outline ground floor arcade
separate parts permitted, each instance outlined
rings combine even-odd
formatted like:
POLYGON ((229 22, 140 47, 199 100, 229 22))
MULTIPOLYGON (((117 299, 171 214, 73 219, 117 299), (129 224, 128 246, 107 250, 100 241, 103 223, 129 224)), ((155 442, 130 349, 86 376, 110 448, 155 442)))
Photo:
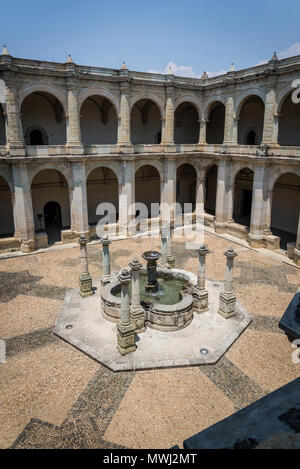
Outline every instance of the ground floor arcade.
POLYGON ((50 160, 46 162, 1 164, 0 171, 0 251, 19 250, 26 252, 59 242, 66 243, 75 241, 80 233, 86 233, 91 238, 97 237, 96 226, 103 216, 107 223, 116 225, 117 232, 127 235, 128 222, 132 223, 136 220, 156 218, 162 225, 166 220, 167 212, 172 213, 165 208, 174 204, 173 217, 182 211, 191 213, 195 220, 200 213, 205 225, 219 233, 228 233, 236 237, 245 239, 251 246, 285 250, 299 264, 300 252, 299 210, 300 206, 300 171, 296 161, 291 160, 284 164, 275 161, 267 162, 252 158, 236 160, 218 156, 210 157, 172 155, 168 157, 144 157, 109 160, 95 158, 76 161, 50 160))

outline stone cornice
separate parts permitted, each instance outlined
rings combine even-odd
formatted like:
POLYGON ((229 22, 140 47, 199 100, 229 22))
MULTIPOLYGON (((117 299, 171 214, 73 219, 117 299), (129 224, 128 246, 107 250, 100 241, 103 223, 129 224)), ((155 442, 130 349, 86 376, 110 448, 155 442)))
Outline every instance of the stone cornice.
POLYGON ((39 61, 9 57, 8 61, 6 57, 0 56, 0 75, 4 71, 8 71, 12 72, 16 75, 23 74, 45 76, 50 77, 75 78, 79 81, 104 81, 117 82, 130 81, 132 84, 143 85, 168 87, 173 86, 176 88, 197 91, 201 91, 212 90, 216 88, 223 88, 255 80, 270 81, 271 76, 275 81, 277 76, 289 73, 300 72, 300 56, 280 60, 275 63, 269 62, 265 64, 233 72, 229 72, 225 75, 205 79, 180 77, 172 75, 167 75, 139 72, 124 70, 85 66, 67 63, 66 64, 54 62, 39 61))

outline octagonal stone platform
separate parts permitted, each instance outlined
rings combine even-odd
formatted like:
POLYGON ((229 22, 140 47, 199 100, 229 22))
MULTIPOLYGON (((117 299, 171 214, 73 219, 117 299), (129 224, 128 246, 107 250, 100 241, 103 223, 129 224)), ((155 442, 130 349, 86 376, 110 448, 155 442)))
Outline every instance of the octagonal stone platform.
MULTIPOLYGON (((100 281, 93 282, 95 295, 85 298, 80 297, 79 289, 69 290, 66 294, 57 322, 54 328, 54 333, 63 339, 101 363, 114 371, 118 371, 159 368, 180 366, 205 365, 216 363, 251 322, 252 318, 238 301, 236 316, 226 319, 217 313, 220 293, 223 289, 223 283, 207 280, 206 285, 209 295, 209 311, 200 314, 194 313, 194 319, 190 325, 181 330, 164 332, 147 327, 146 331, 136 336, 137 351, 123 357, 117 350, 117 324, 104 319, 101 312, 100 281), (202 353, 203 348, 207 350, 207 354, 202 353)), ((196 282, 196 275, 190 274, 192 282, 196 282)), ((173 271, 182 272, 179 268, 173 271)))

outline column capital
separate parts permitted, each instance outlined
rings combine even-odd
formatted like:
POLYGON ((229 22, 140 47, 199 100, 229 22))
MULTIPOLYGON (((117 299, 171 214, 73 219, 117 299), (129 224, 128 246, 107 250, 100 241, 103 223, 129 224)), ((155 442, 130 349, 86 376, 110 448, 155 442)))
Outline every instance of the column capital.
POLYGON ((139 271, 142 266, 142 265, 138 259, 139 258, 134 257, 129 263, 129 267, 134 271, 139 271))
POLYGON ((125 268, 121 270, 117 277, 118 277, 118 279, 121 283, 121 285, 126 285, 131 281, 131 277, 130 273, 128 269, 125 268))

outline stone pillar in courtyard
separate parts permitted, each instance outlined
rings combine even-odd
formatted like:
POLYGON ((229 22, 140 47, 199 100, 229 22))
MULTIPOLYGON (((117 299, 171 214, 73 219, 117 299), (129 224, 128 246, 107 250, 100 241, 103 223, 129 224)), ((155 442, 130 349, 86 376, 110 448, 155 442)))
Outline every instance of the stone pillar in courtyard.
POLYGON ((89 273, 88 269, 87 246, 87 240, 84 234, 81 234, 79 240, 80 249, 81 269, 81 273, 79 276, 80 296, 85 297, 93 295, 92 284, 92 279, 89 273))
POLYGON ((26 164, 22 163, 20 164, 13 164, 12 168, 14 187, 14 216, 17 220, 17 225, 18 233, 21 245, 21 251, 26 253, 35 250, 35 232, 33 211, 31 193, 31 183, 29 178, 26 164))
POLYGON ((129 284, 131 280, 131 277, 128 269, 122 269, 118 277, 121 284, 121 319, 117 326, 117 348, 121 355, 125 355, 135 351, 136 350, 135 339, 135 329, 134 325, 131 320, 130 315, 130 303, 129 284))
POLYGON ((251 215, 250 226, 250 231, 248 236, 250 245, 253 247, 258 247, 263 246, 265 234, 266 236, 265 230, 267 222, 267 214, 268 206, 267 201, 268 179, 268 168, 264 165, 260 164, 256 164, 253 183, 251 215))
POLYGON ((166 101, 165 118, 162 135, 162 142, 165 146, 168 152, 168 146, 174 145, 174 121, 175 107, 174 103, 175 99, 174 90, 174 82, 173 84, 174 76, 172 75, 168 75, 169 84, 166 88, 166 101))
POLYGON ((198 143, 202 145, 206 144, 206 130, 207 122, 208 122, 205 118, 201 118, 200 121, 199 141, 198 143))
POLYGON ((111 277, 110 256, 109 250, 109 246, 112 242, 109 240, 107 235, 104 235, 101 240, 102 248, 102 250, 103 272, 101 277, 101 281, 102 285, 104 285, 111 281, 111 277))
POLYGON ((198 222, 203 223, 203 219, 199 218, 200 217, 204 217, 204 209, 205 197, 206 183, 205 170, 206 169, 202 168, 200 170, 200 174, 197 178, 196 185, 196 212, 197 218, 196 222, 198 222))
POLYGON ((220 160, 218 167, 217 180, 216 208, 215 221, 215 229, 217 233, 224 233, 228 220, 229 216, 229 210, 231 206, 231 200, 230 202, 232 188, 230 184, 230 162, 224 160, 220 160))
POLYGON ((176 202, 176 159, 170 155, 164 160, 164 171, 162 179, 161 209, 162 225, 173 222, 176 214, 175 212, 176 208, 175 206, 176 202))
MULTIPOLYGON (((67 83, 67 93, 68 111, 67 118, 68 116, 67 125, 67 145, 68 149, 71 154, 83 154, 84 152, 83 146, 81 140, 80 117, 80 111, 78 105, 78 86, 74 80, 68 78, 67 83)), ((75 69, 75 64, 72 62, 68 62, 66 65, 75 69)))
POLYGON ((170 264, 169 266, 167 255, 168 256, 167 244, 168 238, 168 228, 165 226, 164 225, 160 231, 161 237, 161 252, 160 267, 163 268, 170 268, 170 264))
POLYGON ((173 223, 170 223, 165 226, 165 231, 167 238, 167 261, 171 269, 175 267, 175 258, 173 254, 173 244, 172 235, 173 227, 174 227, 173 223))
POLYGON ((267 145, 278 146, 278 139, 277 110, 276 96, 277 78, 271 75, 267 80, 266 87, 267 85, 267 90, 265 102, 264 122, 262 142, 262 145, 267 145))
POLYGON ((126 78, 128 74, 128 70, 124 69, 121 71, 124 76, 124 80, 120 84, 120 110, 118 124, 118 139, 117 144, 120 151, 126 151, 126 147, 131 148, 131 138, 130 102, 130 85, 126 78))
POLYGON ((226 270, 224 284, 224 291, 220 293, 219 304, 219 308, 218 312, 225 318, 229 318, 235 315, 236 303, 236 296, 233 292, 233 259, 238 255, 231 246, 223 253, 226 257, 226 270))
MULTIPOLYGON (((6 107, 5 111, 6 119, 6 134, 7 148, 10 153, 10 156, 25 156, 25 150, 21 117, 20 111, 18 105, 17 91, 16 86, 14 73, 9 71, 4 71, 2 74, 2 78, 5 83, 5 101, 6 107)), ((13 59, 9 56, 3 56, 2 54, 0 63, 11 60, 13 59)))
POLYGON ((129 159, 121 162, 122 166, 121 170, 119 190, 119 234, 122 236, 128 236, 128 223, 134 218, 135 214, 134 206, 135 200, 135 169, 134 162, 129 159))
POLYGON ((209 252, 205 244, 202 244, 199 249, 196 249, 196 253, 197 251, 199 256, 198 260, 197 281, 197 285, 194 291, 194 304, 199 314, 208 310, 208 292, 205 287, 205 264, 206 256, 209 252))
POLYGON ((70 199, 72 202, 71 211, 71 215, 72 221, 75 227, 76 234, 85 234, 88 240, 89 238, 89 229, 88 220, 87 199, 86 174, 85 163, 81 162, 71 162, 71 168, 73 180, 73 193, 70 199))
POLYGON ((227 92, 225 106, 225 113, 224 136, 224 145, 233 145, 237 144, 237 136, 235 130, 235 126, 236 124, 235 119, 234 96, 234 87, 227 87, 227 92))
POLYGON ((130 316, 135 328, 136 333, 145 331, 145 311, 141 305, 140 296, 140 270, 142 265, 135 256, 129 264, 131 269, 132 285, 132 297, 130 309, 130 316))

